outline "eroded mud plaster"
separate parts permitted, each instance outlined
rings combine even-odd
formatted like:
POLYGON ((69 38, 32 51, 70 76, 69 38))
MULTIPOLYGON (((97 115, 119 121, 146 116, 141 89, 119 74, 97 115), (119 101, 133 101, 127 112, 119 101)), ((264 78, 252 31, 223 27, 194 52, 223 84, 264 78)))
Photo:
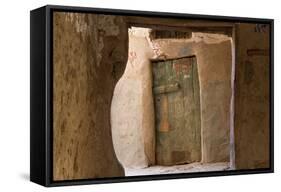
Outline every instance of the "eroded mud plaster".
POLYGON ((235 82, 235 117, 234 121, 235 141, 235 165, 237 169, 269 168, 270 160, 270 142, 269 138, 270 130, 270 110, 269 106, 270 96, 270 75, 270 56, 270 30, 269 25, 243 24, 239 24, 237 27, 237 54, 235 82))
POLYGON ((116 83, 123 73, 126 65, 128 48, 127 29, 122 17, 108 16, 92 14, 72 13, 54 12, 54 25, 53 29, 54 37, 54 58, 53 62, 54 80, 53 100, 54 104, 53 109, 53 176, 54 180, 63 180, 97 178, 124 176, 124 170, 115 155, 112 142, 110 120, 110 109, 113 91, 116 83))

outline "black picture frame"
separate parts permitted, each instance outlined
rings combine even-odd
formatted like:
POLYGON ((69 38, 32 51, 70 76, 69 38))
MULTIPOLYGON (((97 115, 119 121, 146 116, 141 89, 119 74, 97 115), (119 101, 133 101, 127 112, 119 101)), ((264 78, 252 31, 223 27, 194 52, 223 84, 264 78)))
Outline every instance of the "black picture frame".
POLYGON ((171 179, 202 177, 219 176, 266 173, 274 173, 274 80, 274 19, 249 18, 243 17, 233 17, 204 15, 158 12, 127 10, 108 9, 81 7, 46 5, 46 6, 30 11, 30 104, 30 180, 41 185, 51 187, 55 186, 78 185, 88 184, 109 183, 124 182, 141 181, 171 179), (53 42, 52 29, 52 23, 53 19, 52 14, 56 11, 103 14, 137 16, 174 18, 199 19, 213 21, 219 21, 240 22, 270 24, 270 167, 263 169, 253 169, 205 172, 157 175, 149 176, 137 176, 94 179, 88 179, 61 181, 53 181, 52 176, 52 95, 53 88, 52 59, 53 53, 52 46, 53 42))

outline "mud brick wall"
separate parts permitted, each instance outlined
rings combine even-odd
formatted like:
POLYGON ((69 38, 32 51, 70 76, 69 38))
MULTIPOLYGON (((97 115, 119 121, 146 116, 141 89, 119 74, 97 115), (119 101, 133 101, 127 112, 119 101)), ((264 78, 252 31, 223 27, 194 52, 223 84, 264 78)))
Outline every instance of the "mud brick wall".
POLYGON ((68 13, 59 12, 54 13, 53 34, 54 39, 53 46, 53 145, 53 176, 54 180, 59 180, 80 179, 124 176, 124 171, 121 165, 116 158, 112 142, 110 120, 110 107, 114 88, 116 83, 123 73, 126 65, 128 50, 128 40, 127 28, 122 17, 79 13, 68 13))
POLYGON ((235 117, 234 121, 235 139, 235 163, 237 169, 268 168, 269 166, 269 54, 270 56, 269 49, 270 44, 269 37, 270 32, 269 25, 243 24, 237 24, 236 40, 236 52, 237 52, 235 84, 235 117))

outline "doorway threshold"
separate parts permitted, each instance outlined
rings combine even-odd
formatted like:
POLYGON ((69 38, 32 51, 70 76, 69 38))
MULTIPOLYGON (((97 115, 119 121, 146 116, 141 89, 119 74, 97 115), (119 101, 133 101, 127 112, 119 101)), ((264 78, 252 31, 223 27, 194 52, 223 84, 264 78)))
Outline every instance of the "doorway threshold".
POLYGON ((195 172, 199 172, 218 171, 222 171, 227 170, 231 167, 229 167, 229 162, 206 163, 204 163, 196 162, 194 163, 184 164, 180 165, 166 166, 158 166, 158 165, 146 167, 147 168, 125 168, 125 175, 128 176, 151 175, 166 174, 186 173, 195 172))

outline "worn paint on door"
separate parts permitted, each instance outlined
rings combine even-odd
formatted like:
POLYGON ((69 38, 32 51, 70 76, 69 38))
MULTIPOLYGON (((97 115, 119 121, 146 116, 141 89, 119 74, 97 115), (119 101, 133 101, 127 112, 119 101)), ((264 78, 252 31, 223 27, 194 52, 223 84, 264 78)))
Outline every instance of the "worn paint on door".
POLYGON ((195 56, 177 59, 161 61, 156 61, 152 62, 153 86, 155 112, 156 126, 156 164, 161 165, 173 165, 193 162, 201 160, 201 134, 200 111, 200 104, 199 85, 197 65, 195 56))

